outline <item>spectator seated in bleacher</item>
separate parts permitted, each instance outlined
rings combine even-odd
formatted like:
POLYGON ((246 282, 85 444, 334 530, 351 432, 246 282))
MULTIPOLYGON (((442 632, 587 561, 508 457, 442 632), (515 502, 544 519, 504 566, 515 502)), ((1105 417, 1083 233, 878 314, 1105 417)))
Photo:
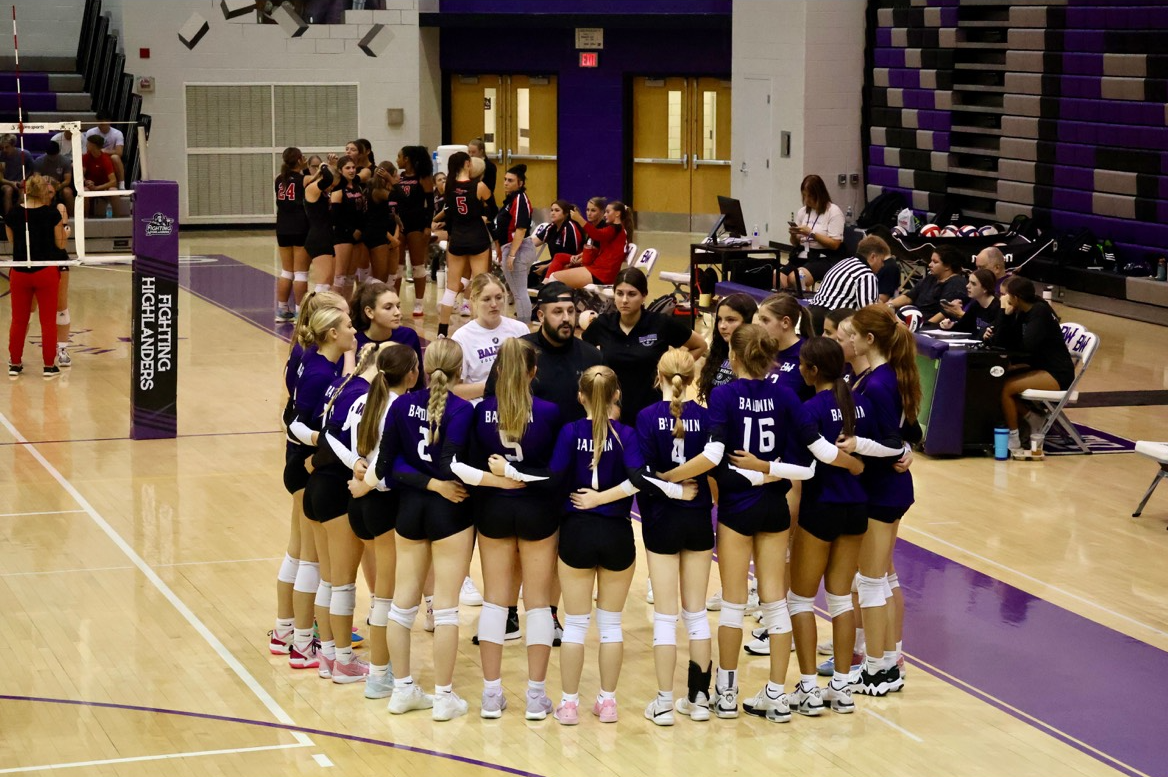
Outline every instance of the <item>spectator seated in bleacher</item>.
POLYGON ((809 301, 808 305, 816 332, 821 334, 823 327, 823 319, 826 312, 841 308, 859 309, 877 303, 879 290, 877 273, 882 269, 891 252, 886 242, 879 237, 870 235, 863 238, 858 245, 855 256, 842 260, 828 269, 815 296, 809 301))
MULTIPOLYGON (((71 166, 73 157, 72 146, 72 141, 73 135, 71 130, 64 130, 53 135, 49 140, 58 144, 62 158, 66 160, 67 164, 71 166)), ((84 153, 84 142, 82 142, 82 153, 84 153)))
POLYGON ((947 316, 938 323, 942 329, 971 334, 972 339, 983 340, 986 332, 995 322, 1001 310, 1000 302, 994 291, 996 280, 992 272, 986 269, 977 269, 970 275, 966 285, 969 301, 959 317, 950 312, 954 306, 960 309, 960 303, 952 303, 948 306, 943 306, 947 316))
POLYGON ((923 324, 937 324, 946 316, 942 308, 942 302, 960 301, 962 309, 967 298, 965 277, 962 273, 963 257, 961 251, 952 246, 938 246, 931 257, 926 276, 909 290, 890 301, 889 305, 895 309, 910 305, 914 305, 921 311, 923 324))
POLYGON ((49 141, 46 147, 46 153, 37 159, 34 164, 34 171, 48 178, 54 182, 57 193, 55 201, 65 205, 68 214, 72 216, 74 212, 75 192, 73 186, 71 160, 62 155, 59 143, 55 141, 49 141))
MULTIPOLYGON (((83 167, 85 178, 84 191, 104 191, 116 188, 117 180, 110 157, 103 152, 102 148, 104 140, 100 135, 92 135, 87 138, 87 149, 83 161, 83 167)), ((92 217, 97 214, 104 214, 109 203, 105 198, 101 198, 100 206, 96 204, 96 199, 86 201, 86 215, 92 217)))
POLYGON ((124 167, 122 158, 124 151, 124 136, 122 132, 110 124, 110 116, 106 113, 100 111, 97 115, 98 125, 85 132, 86 139, 95 136, 100 136, 103 142, 102 153, 109 157, 115 174, 117 183, 120 188, 125 179, 124 167))
POLYGON ((31 155, 17 146, 17 139, 15 135, 7 134, 0 136, 0 157, 3 161, 3 166, 0 170, 0 191, 2 195, 3 214, 7 214, 16 203, 16 197, 25 178, 33 173, 33 160, 31 155))

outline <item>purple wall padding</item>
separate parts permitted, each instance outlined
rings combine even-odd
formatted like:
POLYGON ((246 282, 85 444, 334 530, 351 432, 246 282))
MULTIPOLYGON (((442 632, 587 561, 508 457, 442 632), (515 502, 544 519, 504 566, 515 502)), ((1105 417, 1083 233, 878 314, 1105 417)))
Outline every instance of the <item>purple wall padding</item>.
POLYGON ((733 0, 556 0, 552 3, 545 0, 509 0, 504 6, 495 0, 439 0, 439 13, 486 14, 587 14, 597 16, 597 26, 603 26, 602 16, 634 14, 690 15, 699 14, 730 15, 733 0))
MULTIPOLYGON (((20 104, 27 118, 28 111, 57 111, 57 106, 56 94, 51 92, 25 92, 20 97, 20 104)), ((18 98, 15 92, 0 91, 0 111, 13 112, 17 110, 18 98)))
MULTIPOLYGON (((23 91, 49 91, 49 78, 46 73, 21 73, 20 83, 23 91)), ((0 73, 0 92, 15 92, 17 81, 15 73, 0 73)))

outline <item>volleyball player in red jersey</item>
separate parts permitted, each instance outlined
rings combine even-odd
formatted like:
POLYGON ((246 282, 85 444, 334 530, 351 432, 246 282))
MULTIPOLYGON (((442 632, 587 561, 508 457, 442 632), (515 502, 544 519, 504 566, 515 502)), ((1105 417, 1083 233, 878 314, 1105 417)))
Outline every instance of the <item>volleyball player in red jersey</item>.
MULTIPOLYGON (((585 263, 591 264, 600 250, 596 244, 584 234, 585 243, 579 250, 573 253, 561 252, 554 253, 552 262, 545 270, 545 279, 562 270, 574 267, 578 267, 585 263)), ((605 197, 592 197, 586 202, 585 219, 596 227, 603 223, 605 210, 608 203, 605 197)), ((582 227, 570 219, 571 212, 576 208, 571 205, 565 213, 566 221, 583 233, 582 227)))
POLYGON ((445 200, 446 206, 435 218, 445 222, 448 227, 448 240, 446 286, 439 304, 439 316, 438 335, 443 336, 448 333, 449 321, 463 277, 469 268, 470 278, 490 270, 491 237, 484 220, 485 202, 490 196, 490 192, 480 179, 485 166, 481 159, 473 159, 464 152, 456 152, 449 159, 449 173, 445 200))
POLYGON ((347 299, 351 296, 354 283, 354 252, 361 239, 365 225, 366 199, 364 189, 358 176, 357 165, 350 159, 341 159, 338 186, 330 193, 330 221, 332 226, 336 264, 332 289, 347 299))
POLYGON ((425 297, 426 269, 433 212, 432 194, 434 190, 433 167, 429 153, 425 146, 405 146, 400 150, 397 161, 401 174, 398 185, 403 195, 398 207, 398 214, 402 222, 406 248, 408 252, 415 292, 414 317, 423 317, 422 301, 425 297))
POLYGON ((309 228, 308 219, 304 206, 304 178, 305 160, 300 148, 291 147, 284 149, 280 174, 274 182, 277 214, 276 234, 282 270, 277 285, 277 307, 275 319, 277 323, 291 323, 295 318, 295 312, 307 291, 310 259, 304 247, 309 228))
POLYGON ((598 246, 599 250, 590 262, 582 259, 581 266, 559 271, 553 274, 549 272, 546 282, 553 280, 561 281, 574 288, 582 288, 590 284, 611 285, 624 264, 628 244, 633 238, 632 212, 622 203, 614 200, 605 207, 603 223, 598 226, 588 221, 575 208, 570 216, 598 246))

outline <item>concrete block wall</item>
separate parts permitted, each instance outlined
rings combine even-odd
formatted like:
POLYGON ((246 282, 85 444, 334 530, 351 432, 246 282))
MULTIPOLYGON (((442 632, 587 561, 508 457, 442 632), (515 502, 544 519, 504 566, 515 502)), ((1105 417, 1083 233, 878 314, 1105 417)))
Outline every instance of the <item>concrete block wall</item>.
MULTIPOLYGON (((14 0, 3 5, 5 23, 10 20, 10 8, 14 5, 16 9, 20 50, 26 56, 75 57, 80 34, 81 20, 85 5, 84 0, 14 0)), ((5 34, 0 45, 0 56, 10 56, 13 52, 12 40, 5 34)))

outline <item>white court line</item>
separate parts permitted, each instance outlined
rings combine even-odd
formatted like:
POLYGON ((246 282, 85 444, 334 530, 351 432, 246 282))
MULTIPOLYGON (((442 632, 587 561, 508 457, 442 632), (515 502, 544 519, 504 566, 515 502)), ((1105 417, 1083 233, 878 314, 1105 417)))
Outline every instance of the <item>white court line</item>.
POLYGON ((69 573, 79 573, 105 571, 128 570, 136 568, 132 566, 108 566, 110 567, 88 568, 77 568, 54 570, 15 572, 0 573, 0 577, 34 576, 39 575, 47 575, 69 573))
POLYGON ((876 718, 890 727, 919 743, 924 743, 923 739, 914 734, 883 716, 865 707, 861 711, 870 715, 876 718))
POLYGON ((924 536, 936 542, 954 549, 983 562, 997 567, 1019 577, 1104 612, 1110 616, 1128 622, 1161 636, 1168 637, 1168 632, 1156 628, 1133 618, 1117 613, 1112 609, 1020 571, 999 562, 966 549, 913 526, 901 526, 901 531, 910 531, 924 536))
POLYGON ((6 513, 0 513, 0 518, 11 517, 37 516, 42 515, 79 514, 86 512, 83 510, 61 510, 57 511, 44 511, 28 512, 6 513))
POLYGON ((183 562, 178 562, 162 564, 156 564, 155 567, 173 567, 188 566, 209 565, 242 563, 263 562, 278 561, 284 558, 280 557, 251 558, 245 559, 234 559, 205 561, 183 562))
POLYGON ((5 774, 99 766, 118 764, 164 760, 268 751, 300 748, 311 746, 311 742, 244 748, 178 753, 76 762, 62 763, 0 769, 0 774, 5 774))
MULTIPOLYGON (((185 603, 173 591, 145 561, 97 511, 85 498, 19 431, 4 414, 0 412, 0 422, 19 443, 30 453, 89 516, 92 520, 127 557, 130 561, 174 607, 219 656, 280 723, 295 726, 294 720, 185 603)), ((300 745, 310 745, 313 741, 301 732, 290 732, 300 745)))
POLYGON ((313 759, 323 768, 333 767, 334 763, 326 756, 328 755, 318 753, 313 755, 313 759))

